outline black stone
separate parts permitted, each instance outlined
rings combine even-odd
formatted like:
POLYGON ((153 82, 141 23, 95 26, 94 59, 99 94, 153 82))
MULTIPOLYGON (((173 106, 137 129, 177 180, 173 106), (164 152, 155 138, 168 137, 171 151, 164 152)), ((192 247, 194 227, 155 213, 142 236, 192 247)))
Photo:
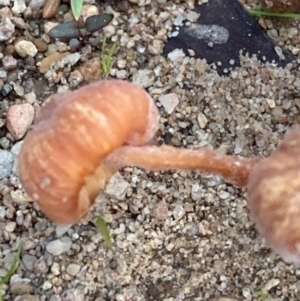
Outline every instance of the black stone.
POLYGON ((8 83, 4 84, 2 88, 0 90, 0 94, 4 97, 5 97, 13 91, 13 86, 8 83))
MULTIPOLYGON (((165 55, 176 49, 181 49, 188 55, 188 49, 192 49, 195 53, 196 58, 206 59, 209 64, 215 64, 219 74, 226 74, 231 69, 240 65, 239 55, 242 49, 244 55, 248 53, 250 57, 255 54, 260 61, 265 62, 273 62, 282 67, 291 62, 296 58, 289 52, 282 50, 284 58, 280 58, 274 49, 276 45, 271 41, 257 22, 244 8, 238 0, 213 0, 201 5, 195 5, 195 12, 200 13, 198 20, 189 26, 182 25, 179 29, 179 34, 175 37, 170 38, 167 42, 164 51, 165 55), (207 44, 210 42, 214 42, 212 48, 207 44)), ((176 25, 172 30, 176 31, 176 25)))

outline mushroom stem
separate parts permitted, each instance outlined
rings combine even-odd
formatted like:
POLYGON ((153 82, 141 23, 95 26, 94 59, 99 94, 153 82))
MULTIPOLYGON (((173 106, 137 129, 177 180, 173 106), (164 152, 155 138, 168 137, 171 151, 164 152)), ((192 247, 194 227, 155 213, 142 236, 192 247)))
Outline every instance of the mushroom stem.
POLYGON ((249 175, 252 169, 261 159, 255 158, 246 158, 221 154, 206 148, 202 148, 197 150, 183 149, 163 145, 165 146, 124 146, 111 153, 105 160, 106 164, 117 166, 119 168, 132 165, 149 170, 163 170, 170 169, 193 170, 197 170, 220 175, 227 181, 237 186, 242 187, 247 185, 249 175))

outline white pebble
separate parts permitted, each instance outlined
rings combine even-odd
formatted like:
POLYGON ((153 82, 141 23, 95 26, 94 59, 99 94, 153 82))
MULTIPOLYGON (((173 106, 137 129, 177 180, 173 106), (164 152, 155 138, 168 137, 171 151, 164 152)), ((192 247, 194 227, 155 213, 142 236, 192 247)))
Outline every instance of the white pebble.
POLYGON ((117 173, 112 176, 109 181, 106 187, 105 192, 107 194, 111 197, 112 197, 118 200, 122 200, 125 198, 127 190, 129 189, 130 185, 129 183, 125 181, 118 171, 117 173))
POLYGON ((24 58, 28 56, 33 57, 38 53, 38 51, 35 45, 30 41, 27 41, 23 40, 16 43, 15 48, 16 52, 22 57, 24 58))
POLYGON ((14 159, 14 157, 9 151, 5 150, 0 150, 0 179, 1 179, 5 178, 11 175, 14 159))
POLYGON ((132 80, 135 83, 145 88, 151 87, 153 84, 155 80, 155 74, 152 70, 146 69, 143 69, 139 70, 133 75, 132 80))
POLYGON ((55 256, 58 256, 70 250, 72 243, 71 239, 69 237, 65 237, 63 238, 54 240, 50 242, 46 245, 46 248, 47 252, 55 256))
POLYGON ((204 129, 207 124, 208 121, 206 117, 203 113, 199 113, 197 117, 197 120, 200 128, 203 129, 204 129))
POLYGON ((159 97, 159 101, 163 106, 165 110, 169 115, 172 114, 175 109, 179 103, 179 99, 177 94, 173 93, 168 93, 170 94, 166 94, 159 97))
POLYGON ((272 109, 276 107, 276 104, 274 100, 272 99, 267 98, 266 101, 269 107, 272 109))
POLYGON ((23 13, 24 13, 27 7, 26 8, 26 4, 24 0, 14 0, 14 4, 12 8, 12 13, 13 11, 14 15, 18 16, 23 13))

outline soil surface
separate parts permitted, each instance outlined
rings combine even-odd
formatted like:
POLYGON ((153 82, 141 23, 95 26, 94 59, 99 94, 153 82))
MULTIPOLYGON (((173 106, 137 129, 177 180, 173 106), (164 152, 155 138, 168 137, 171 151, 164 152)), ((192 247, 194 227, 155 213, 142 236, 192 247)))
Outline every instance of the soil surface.
MULTIPOLYGON (((163 51, 167 41, 183 25, 189 25, 197 19, 193 10, 198 1, 136 0, 104 1, 84 1, 84 16, 92 15, 100 11, 114 14, 114 20, 105 28, 82 40, 56 41, 46 35, 53 26, 72 19, 69 1, 60 1, 58 12, 42 17, 41 8, 45 1, 0 0, 0 11, 2 22, 0 26, 0 267, 0 277, 5 276, 12 265, 15 252, 20 242, 24 243, 19 265, 8 282, 2 286, 3 300, 24 301, 117 301, 284 300, 300 300, 300 273, 296 267, 284 261, 269 249, 257 231, 248 211, 246 191, 226 183, 219 177, 197 172, 170 171, 162 172, 149 172, 133 167, 126 167, 113 177, 113 182, 98 199, 89 216, 78 224, 62 227, 52 223, 26 195, 18 179, 17 157, 22 141, 41 105, 49 95, 75 89, 97 79, 116 78, 133 81, 144 87, 154 99, 160 111, 160 126, 155 142, 188 148, 208 147, 224 153, 248 157, 267 156, 274 150, 288 129, 299 123, 300 93, 299 61, 300 41, 300 24, 297 19, 255 18, 257 23, 274 44, 279 58, 288 50, 296 59, 282 67, 275 63, 265 63, 244 53, 240 55, 240 66, 230 68, 226 75, 219 75, 215 64, 209 65, 204 59, 196 58, 192 49, 187 56, 181 49, 167 54, 163 51), (108 249, 94 222, 97 215, 103 216, 110 229, 114 248, 108 249), (101 52, 104 35, 107 37, 106 52, 117 42, 111 68, 106 73, 101 52)), ((257 1, 245 0, 241 3, 247 8, 258 8, 257 1)))

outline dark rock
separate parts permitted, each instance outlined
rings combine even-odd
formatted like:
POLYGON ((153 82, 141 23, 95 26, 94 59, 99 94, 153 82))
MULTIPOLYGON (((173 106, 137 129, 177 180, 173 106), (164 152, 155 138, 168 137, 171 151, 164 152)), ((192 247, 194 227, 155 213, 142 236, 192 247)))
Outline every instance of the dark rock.
POLYGON ((8 83, 6 83, 0 90, 0 94, 5 97, 13 90, 13 86, 8 83))
POLYGON ((247 53, 251 56, 256 55, 263 62, 275 62, 280 66, 284 66, 288 63, 292 62, 295 58, 292 54, 286 51, 275 51, 275 45, 267 36, 257 22, 244 8, 238 0, 214 0, 204 4, 195 6, 195 12, 200 13, 199 19, 189 26, 183 26, 179 28, 174 27, 174 31, 179 30, 179 34, 175 37, 170 38, 166 44, 164 51, 166 55, 175 49, 181 49, 187 54, 189 49, 193 49, 196 58, 206 59, 209 64, 215 64, 217 70, 219 74, 226 74, 229 70, 241 65, 239 57, 241 49, 244 55, 247 53))

